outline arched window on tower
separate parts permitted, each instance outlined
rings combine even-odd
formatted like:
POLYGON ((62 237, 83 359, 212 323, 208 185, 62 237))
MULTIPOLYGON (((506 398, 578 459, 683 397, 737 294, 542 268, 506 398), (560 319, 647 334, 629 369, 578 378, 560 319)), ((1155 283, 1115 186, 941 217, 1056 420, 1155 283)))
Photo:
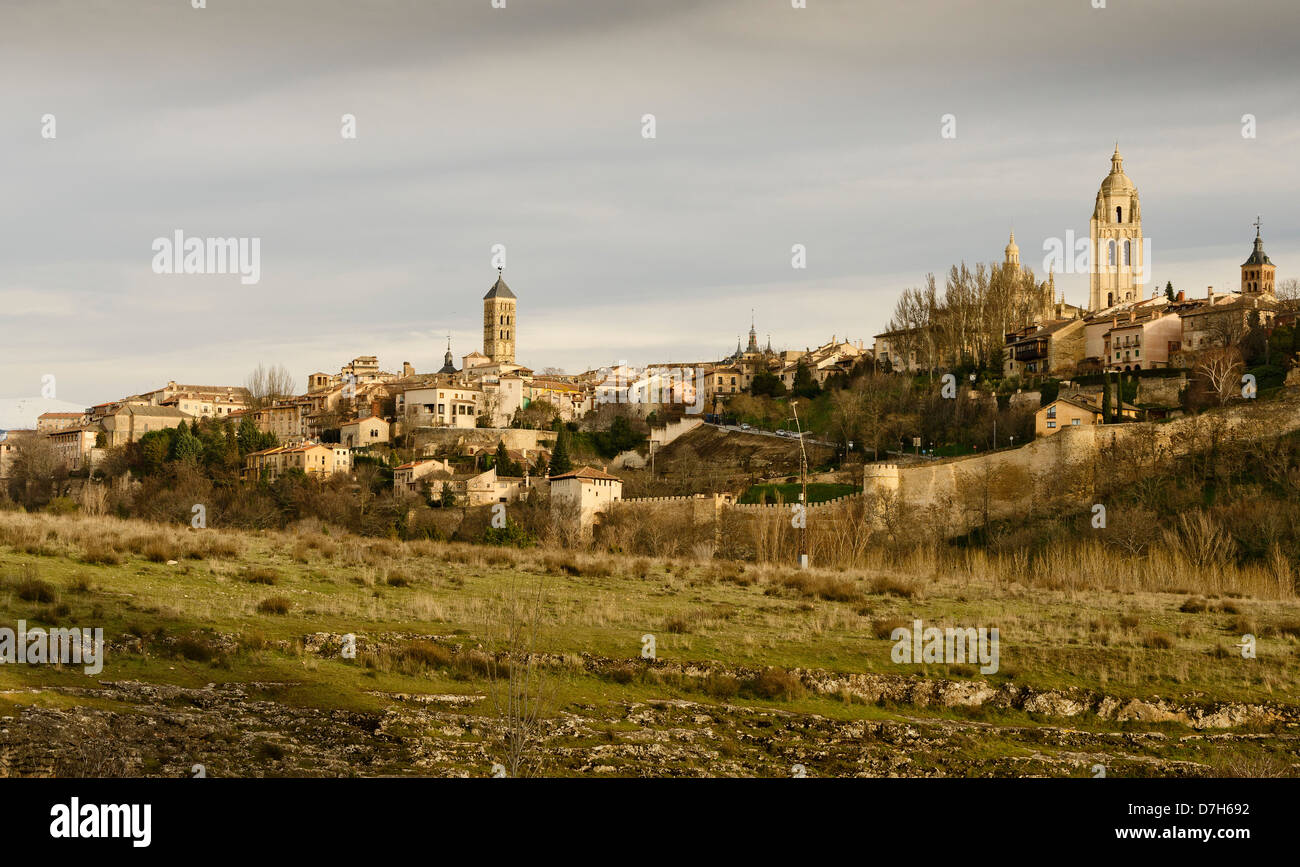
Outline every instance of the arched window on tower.
POLYGON ((1116 263, 1116 245, 1114 240, 1109 240, 1107 243, 1107 264, 1113 267, 1116 263))
POLYGON ((1123 264, 1127 266, 1131 266, 1131 241, 1127 239, 1123 241, 1123 264))
POLYGON ((1119 223, 1123 222, 1122 219, 1122 207, 1117 206, 1116 211, 1116 222, 1119 223))

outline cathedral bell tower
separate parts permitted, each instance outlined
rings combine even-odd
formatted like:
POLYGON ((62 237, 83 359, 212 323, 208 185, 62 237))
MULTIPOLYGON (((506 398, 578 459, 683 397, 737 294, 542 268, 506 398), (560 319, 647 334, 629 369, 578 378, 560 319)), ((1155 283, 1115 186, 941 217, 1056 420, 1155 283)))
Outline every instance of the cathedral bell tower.
POLYGON ((1089 310, 1096 311, 1119 304, 1141 300, 1141 290, 1136 278, 1144 261, 1140 205, 1138 191, 1123 169, 1123 159, 1116 146, 1109 175, 1104 179, 1098 192, 1090 225, 1091 259, 1089 310))

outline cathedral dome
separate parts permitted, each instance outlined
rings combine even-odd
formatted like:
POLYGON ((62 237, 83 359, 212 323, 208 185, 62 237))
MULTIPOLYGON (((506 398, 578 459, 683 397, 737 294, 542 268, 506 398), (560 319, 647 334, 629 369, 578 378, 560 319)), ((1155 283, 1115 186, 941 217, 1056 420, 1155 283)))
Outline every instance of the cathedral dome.
POLYGON ((1105 195, 1113 195, 1117 193, 1131 193, 1135 191, 1135 186, 1123 170, 1123 159, 1117 147, 1112 157, 1112 169, 1110 173, 1103 181, 1101 185, 1101 192, 1105 195))
POLYGON ((1013 230, 1010 235, 1009 243, 1004 249, 1004 253, 1007 261, 1019 261, 1019 248, 1015 241, 1013 230))

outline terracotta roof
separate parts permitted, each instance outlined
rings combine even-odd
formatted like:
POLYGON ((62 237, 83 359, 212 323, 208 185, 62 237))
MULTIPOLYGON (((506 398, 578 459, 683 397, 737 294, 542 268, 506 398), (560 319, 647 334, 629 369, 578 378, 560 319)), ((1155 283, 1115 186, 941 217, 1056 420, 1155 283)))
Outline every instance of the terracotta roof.
POLYGON ((426 463, 442 463, 436 459, 425 459, 406 463, 395 468, 395 470, 399 470, 410 469, 426 463))
POLYGON ((40 414, 37 419, 76 419, 82 417, 84 413, 70 412, 48 412, 40 414))
MULTIPOLYGON (((1090 396, 1086 396, 1080 393, 1072 393, 1067 395, 1058 396, 1057 401, 1063 401, 1099 414, 1102 412, 1100 402, 1094 403, 1090 396)), ((1118 409, 1136 411, 1140 411, 1140 408, 1131 404, 1121 401, 1118 409)))
POLYGON ((584 465, 583 467, 577 470, 550 477, 552 481, 572 478, 583 479, 601 480, 622 481, 620 478, 584 465))

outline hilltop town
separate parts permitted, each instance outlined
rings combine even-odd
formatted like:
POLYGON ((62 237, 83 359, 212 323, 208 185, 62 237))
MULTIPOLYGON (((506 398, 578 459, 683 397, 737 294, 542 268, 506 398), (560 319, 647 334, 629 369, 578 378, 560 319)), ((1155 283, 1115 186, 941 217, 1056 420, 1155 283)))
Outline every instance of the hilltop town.
POLYGON ((1209 287, 1201 298, 1168 284, 1148 290, 1140 199, 1117 147, 1091 212, 1089 250, 1095 252, 1086 307, 1070 305, 1056 287, 1054 260, 1044 281, 1023 264, 1013 231, 999 264, 953 265, 941 289, 934 276, 901 294, 889 327, 871 343, 834 336, 816 348, 774 350, 751 322, 747 342, 714 360, 612 366, 571 375, 548 368, 539 374, 516 359, 528 327, 501 269, 483 298, 483 347, 455 359, 449 338, 441 369, 420 373, 409 362, 385 371, 375 355, 356 356, 333 373, 311 371, 301 394, 290 371, 260 364, 243 385, 168 384, 73 412, 44 412, 33 429, 0 433, 0 482, 10 498, 38 507, 104 481, 120 486, 178 463, 200 466, 212 479, 266 486, 284 478, 332 481, 437 508, 471 508, 522 502, 539 490, 588 532, 613 503, 702 497, 727 507, 807 499, 806 506, 879 487, 896 493, 898 466, 1024 447, 1066 430, 1165 420, 1275 392, 1297 381, 1296 280, 1279 281, 1258 227, 1234 291, 1209 287), (780 489, 812 472, 813 491, 780 489))

